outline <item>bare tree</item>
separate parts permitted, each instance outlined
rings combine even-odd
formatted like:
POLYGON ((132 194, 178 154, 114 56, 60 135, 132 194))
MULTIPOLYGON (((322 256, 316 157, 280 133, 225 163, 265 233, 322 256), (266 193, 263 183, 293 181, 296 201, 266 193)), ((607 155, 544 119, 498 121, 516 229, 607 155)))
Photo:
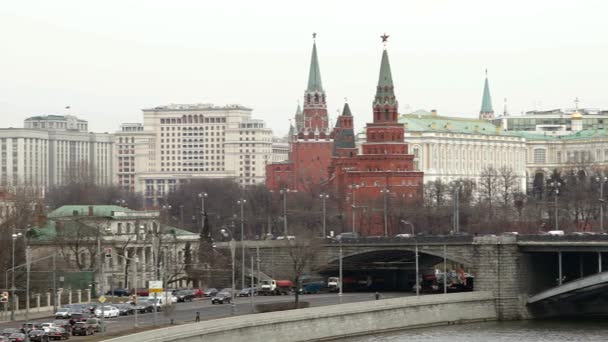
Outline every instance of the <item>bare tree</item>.
POLYGON ((295 296, 294 300, 297 308, 299 301, 299 290, 301 287, 301 278, 306 272, 311 273, 315 270, 317 257, 320 249, 320 242, 313 237, 309 236, 309 237, 300 236, 293 240, 285 240, 286 245, 289 257, 288 263, 290 264, 290 268, 288 276, 296 288, 294 292, 295 296))
POLYGON ((496 200, 498 194, 499 184, 499 174, 497 170, 492 166, 486 166, 482 171, 480 175, 479 186, 479 192, 481 204, 485 207, 486 211, 486 216, 489 221, 494 217, 494 204, 496 200))

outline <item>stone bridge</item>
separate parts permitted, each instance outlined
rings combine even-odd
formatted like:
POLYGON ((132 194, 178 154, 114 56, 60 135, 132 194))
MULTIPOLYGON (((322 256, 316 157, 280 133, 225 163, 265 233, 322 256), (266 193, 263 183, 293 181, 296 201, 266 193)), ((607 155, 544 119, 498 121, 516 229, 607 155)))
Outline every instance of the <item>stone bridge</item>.
MULTIPOLYGON (((313 270, 327 276, 337 276, 340 250, 342 254, 344 276, 367 277, 373 281, 374 290, 410 290, 415 278, 415 250, 418 249, 420 271, 429 270, 447 260, 451 268, 460 268, 474 275, 475 290, 490 291, 496 295, 497 317, 506 319, 559 314, 559 310, 544 310, 546 304, 528 304, 528 298, 553 288, 568 282, 583 278, 605 270, 605 255, 608 251, 608 235, 568 236, 520 235, 516 236, 418 236, 414 238, 372 238, 350 239, 341 242, 323 239, 313 270)), ((247 255, 259 255, 262 271, 274 278, 286 277, 293 266, 289 252, 289 241, 244 241, 247 255)), ((219 243, 217 248, 227 248, 227 244, 219 243)), ((238 257, 240 246, 237 250, 238 257)))

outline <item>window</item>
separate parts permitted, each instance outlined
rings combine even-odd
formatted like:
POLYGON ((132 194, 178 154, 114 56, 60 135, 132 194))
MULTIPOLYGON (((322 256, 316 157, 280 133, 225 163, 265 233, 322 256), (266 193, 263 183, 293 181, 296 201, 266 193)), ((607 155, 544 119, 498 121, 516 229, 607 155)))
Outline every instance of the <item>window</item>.
POLYGON ((534 163, 545 163, 546 161, 546 150, 544 149, 534 149, 534 163))

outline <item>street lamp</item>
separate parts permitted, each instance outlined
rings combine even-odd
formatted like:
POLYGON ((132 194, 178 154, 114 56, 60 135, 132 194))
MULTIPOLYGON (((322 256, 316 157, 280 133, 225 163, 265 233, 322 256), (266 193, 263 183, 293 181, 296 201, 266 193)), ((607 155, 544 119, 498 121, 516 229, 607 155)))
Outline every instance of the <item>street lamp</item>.
POLYGON ((410 225, 412 234, 412 236, 415 236, 415 229, 414 225, 410 222, 405 220, 401 220, 400 222, 406 225, 410 225))
POLYGON ((343 256, 342 243, 342 239, 339 239, 339 294, 338 292, 339 299, 339 303, 342 304, 343 298, 343 256))
POLYGON ((205 227, 205 219, 206 215, 205 204, 205 198, 208 197, 208 193, 204 192, 202 192, 198 194, 198 196, 201 200, 201 229, 204 229, 205 227))
POLYGON ((282 189, 278 192, 283 196, 283 214, 284 234, 286 240, 287 238, 288 233, 287 226, 287 193, 292 192, 298 192, 295 190, 286 189, 282 189))
POLYGON ((240 205, 240 209, 241 231, 241 247, 242 267, 241 271, 242 281, 242 289, 245 288, 245 257, 244 236, 244 206, 247 201, 246 199, 241 199, 236 202, 240 205))
POLYGON ((456 186, 454 189, 454 201, 453 206, 454 204, 453 213, 453 233, 458 233, 459 231, 459 201, 460 193, 462 185, 462 182, 458 181, 457 183, 456 181, 456 186))
POLYGON ((319 197, 322 201, 322 211, 323 215, 322 226, 322 236, 325 238, 327 236, 326 231, 326 200, 330 197, 328 196, 330 195, 322 193, 324 194, 320 194, 319 197))
POLYGON ((351 204, 352 210, 352 232, 355 233, 356 231, 356 222, 355 224, 356 218, 356 211, 355 213, 356 207, 356 201, 355 203, 356 197, 355 198, 356 193, 355 190, 359 188, 359 185, 355 184, 348 185, 351 190, 352 194, 352 206, 351 204))
POLYGON ((603 188, 606 181, 608 181, 608 177, 603 176, 601 177, 596 177, 596 181, 600 182, 600 195, 599 199, 600 205, 600 229, 603 233, 604 227, 604 203, 603 188))
POLYGON ((220 232, 224 236, 229 235, 231 239, 229 243, 231 255, 232 277, 232 283, 231 314, 235 316, 235 309, 236 309, 234 301, 236 297, 235 294, 235 243, 234 236, 231 230, 230 230, 226 228, 222 228, 220 232))
POLYGON ((388 218, 387 214, 388 200, 388 195, 390 192, 391 191, 387 188, 385 188, 380 190, 380 191, 383 195, 384 203, 384 235, 385 237, 388 236, 388 218))
POLYGON ((138 328, 138 318, 137 299, 137 287, 138 271, 137 264, 139 261, 139 259, 136 254, 134 258, 130 258, 125 255, 123 255, 117 254, 118 257, 121 257, 134 263, 134 276, 135 280, 134 293, 135 300, 134 301, 135 306, 134 315, 134 328, 138 328))
POLYGON ((15 266, 15 243, 16 239, 23 236, 23 234, 21 233, 13 233, 12 236, 12 265, 13 271, 11 275, 12 276, 11 283, 11 321, 15 321, 15 316, 14 314, 16 302, 15 293, 15 274, 14 270, 15 266))
POLYGON ((554 230, 559 230, 558 209, 558 202, 559 188, 561 187, 561 183, 560 182, 556 180, 552 180, 549 184, 553 189, 555 196, 554 200, 555 212, 555 226, 554 230))

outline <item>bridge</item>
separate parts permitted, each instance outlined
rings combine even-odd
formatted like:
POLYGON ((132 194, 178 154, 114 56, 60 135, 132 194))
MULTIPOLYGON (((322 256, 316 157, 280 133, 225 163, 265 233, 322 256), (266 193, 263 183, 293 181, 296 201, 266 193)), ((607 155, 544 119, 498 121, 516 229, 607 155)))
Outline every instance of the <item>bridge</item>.
MULTIPOLYGON (((341 241, 323 240, 313 269, 326 276, 337 276, 341 249, 344 276, 367 276, 378 280, 371 286, 382 286, 378 290, 410 290, 415 278, 415 251, 418 250, 420 270, 431 269, 445 260, 475 276, 475 291, 490 291, 495 294, 498 318, 510 319, 567 314, 595 314, 605 309, 586 303, 600 295, 608 296, 608 276, 604 270, 608 270, 605 259, 608 252, 608 235, 575 235, 559 236, 537 235, 517 235, 513 236, 420 236, 409 238, 371 238, 349 239, 341 241), (574 308, 566 310, 567 305, 574 308)), ((289 273, 291 267, 287 241, 244 241, 249 256, 259 252, 262 270, 273 278, 282 277, 289 273)), ((227 248, 227 244, 219 243, 217 248, 227 248)))

